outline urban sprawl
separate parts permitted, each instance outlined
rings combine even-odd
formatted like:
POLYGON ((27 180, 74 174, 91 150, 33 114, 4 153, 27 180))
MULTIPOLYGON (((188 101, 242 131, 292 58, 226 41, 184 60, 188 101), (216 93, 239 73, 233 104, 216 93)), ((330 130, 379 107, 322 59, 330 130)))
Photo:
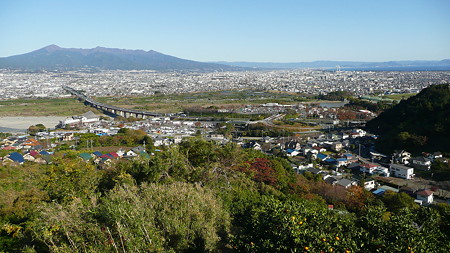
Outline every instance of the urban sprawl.
MULTIPOLYGON (((221 143, 233 142, 245 148, 252 148, 269 154, 287 156, 292 163, 292 169, 299 173, 307 172, 321 176, 323 180, 337 187, 347 188, 359 184, 375 194, 383 194, 386 190, 411 192, 416 198, 417 203, 426 205, 449 198, 450 192, 444 190, 434 191, 427 188, 428 182, 414 177, 416 170, 429 170, 432 162, 447 159, 438 152, 412 157, 409 152, 400 150, 392 154, 381 154, 374 149, 374 141, 377 137, 355 126, 339 124, 340 108, 326 108, 319 105, 281 105, 276 102, 258 105, 248 105, 240 109, 243 113, 248 111, 269 112, 267 118, 251 121, 225 121, 167 115, 142 119, 131 122, 119 122, 107 117, 101 117, 91 112, 74 116, 60 122, 57 130, 39 132, 34 135, 9 136, 0 142, 0 148, 11 152, 1 158, 3 163, 22 163, 29 162, 50 163, 52 154, 65 144, 71 149, 76 149, 82 134, 94 134, 98 136, 114 136, 123 128, 145 131, 152 139, 157 153, 160 147, 176 145, 186 137, 197 136, 221 143), (240 133, 258 124, 267 127, 276 127, 287 113, 287 109, 299 114, 292 121, 305 123, 306 131, 287 136, 279 135, 244 136, 240 133), (329 121, 309 122, 311 117, 329 121), (232 124, 234 129, 228 133, 223 130, 232 124)), ((110 96, 149 96, 159 93, 165 94, 204 91, 254 89, 261 90, 272 90, 313 94, 325 94, 335 91, 348 91, 357 96, 403 93, 416 93, 424 88, 434 84, 450 82, 450 72, 371 72, 349 71, 293 70, 271 71, 196 73, 137 71, 105 71, 93 73, 80 71, 27 73, 18 71, 0 70, 0 99, 55 97, 71 96, 61 87, 66 86, 83 91, 91 97, 110 96)), ((102 153, 89 141, 79 159, 105 166, 117 160, 151 156, 143 146, 125 148, 121 147, 112 152, 102 153)), ((375 117, 374 112, 359 110, 361 121, 375 117)))
POLYGON ((69 95, 62 89, 62 85, 68 85, 73 88, 86 91, 92 96, 126 96, 135 95, 144 96, 159 93, 167 94, 174 93, 183 93, 203 91, 232 90, 248 89, 271 90, 312 94, 324 94, 335 91, 348 91, 358 96, 375 94, 406 93, 415 93, 432 84, 444 83, 450 81, 450 72, 441 71, 393 72, 337 71, 305 70, 260 71, 199 73, 140 71, 104 71, 92 73, 87 71, 47 72, 39 72, 29 73, 20 71, 0 70, 0 99, 11 99, 29 97, 60 97, 69 95))

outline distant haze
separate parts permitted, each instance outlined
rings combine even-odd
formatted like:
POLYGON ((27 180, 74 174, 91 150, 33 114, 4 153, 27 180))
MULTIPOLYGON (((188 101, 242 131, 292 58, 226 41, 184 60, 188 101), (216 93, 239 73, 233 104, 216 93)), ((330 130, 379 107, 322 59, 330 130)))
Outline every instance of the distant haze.
POLYGON ((407 71, 424 70, 450 70, 450 59, 435 61, 423 61, 419 60, 403 61, 373 62, 364 62, 342 61, 325 61, 303 62, 282 63, 270 62, 214 62, 216 63, 240 67, 252 68, 275 69, 301 69, 310 68, 315 69, 320 68, 327 69, 350 70, 403 70, 407 71))
POLYGON ((0 58, 0 68, 30 70, 40 70, 44 69, 51 70, 57 69, 62 70, 80 69, 84 68, 110 70, 146 70, 169 71, 177 70, 198 71, 237 71, 257 69, 318 69, 322 68, 327 69, 335 69, 347 70, 351 69, 374 70, 388 70, 394 68, 398 68, 395 70, 450 70, 450 60, 432 61, 405 61, 371 62, 333 61, 297 62, 293 63, 269 63, 247 62, 222 62, 206 63, 183 59, 157 52, 152 50, 148 51, 98 47, 90 49, 70 48, 62 48, 53 44, 43 48, 27 53, 15 56, 0 58))

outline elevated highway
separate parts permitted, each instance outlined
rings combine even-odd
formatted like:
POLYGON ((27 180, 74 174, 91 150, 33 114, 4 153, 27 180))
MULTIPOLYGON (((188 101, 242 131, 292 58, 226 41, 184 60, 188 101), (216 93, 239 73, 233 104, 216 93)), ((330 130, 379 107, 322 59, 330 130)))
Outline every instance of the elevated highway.
POLYGON ((77 97, 81 101, 88 105, 100 110, 127 118, 129 117, 142 118, 144 119, 148 117, 158 117, 163 116, 162 114, 153 112, 141 111, 137 110, 118 107, 97 102, 88 96, 72 88, 67 86, 63 86, 63 89, 69 93, 77 97))

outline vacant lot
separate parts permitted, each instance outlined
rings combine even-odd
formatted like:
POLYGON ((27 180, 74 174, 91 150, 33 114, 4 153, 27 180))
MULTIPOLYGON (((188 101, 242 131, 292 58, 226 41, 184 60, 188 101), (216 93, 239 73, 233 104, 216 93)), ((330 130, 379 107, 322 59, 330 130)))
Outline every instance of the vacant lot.
MULTIPOLYGON (((227 91, 203 92, 180 94, 157 94, 153 96, 145 97, 93 97, 96 101, 125 108, 129 108, 147 111, 163 113, 175 113, 183 111, 186 108, 198 106, 207 107, 240 107, 247 104, 260 104, 274 102, 274 103, 289 104, 312 101, 309 97, 293 93, 287 93, 264 91, 242 90, 244 91, 227 91)), ((95 113, 101 113, 94 109, 85 105, 74 98, 47 98, 43 99, 20 99, 0 101, 0 117, 9 116, 15 116, 19 117, 28 116, 66 116, 79 115, 91 110, 95 113)))
POLYGON ((24 116, 64 116, 79 115, 84 113, 90 110, 94 111, 94 109, 90 107, 86 106, 81 102, 73 98, 56 98, 52 99, 22 99, 8 100, 0 101, 0 117, 9 116, 21 117, 24 116))
POLYGON ((0 117, 0 129, 5 128, 20 130, 21 131, 11 131, 13 130, 6 131, 8 129, 3 129, 7 132, 24 132, 29 126, 39 124, 43 124, 45 127, 50 128, 54 128, 59 122, 59 121, 64 119, 65 117, 60 116, 34 117, 30 117, 26 116, 28 117, 0 117))
POLYGON ((285 104, 297 103, 301 101, 312 101, 308 98, 306 98, 294 93, 285 93, 265 91, 257 91, 246 90, 242 91, 228 91, 206 92, 179 94, 169 94, 167 95, 159 94, 149 97, 102 97, 96 98, 97 101, 108 104, 126 108, 130 108, 155 112, 166 113, 174 113, 183 111, 185 108, 197 106, 208 107, 212 106, 217 107, 227 107, 240 106, 248 104, 260 104, 274 102, 285 104))

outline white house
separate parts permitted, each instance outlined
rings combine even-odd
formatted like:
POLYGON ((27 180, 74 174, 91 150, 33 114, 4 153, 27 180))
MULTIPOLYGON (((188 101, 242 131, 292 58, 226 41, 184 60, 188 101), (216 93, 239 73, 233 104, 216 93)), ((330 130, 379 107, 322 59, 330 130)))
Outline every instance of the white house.
POLYGON ((369 191, 375 188, 375 181, 373 180, 368 180, 370 181, 365 181, 364 184, 363 188, 364 186, 364 190, 365 189, 369 191))
POLYGON ((429 205, 433 203, 433 194, 434 192, 430 190, 424 190, 417 192, 417 200, 422 201, 423 205, 429 205))
POLYGON ((399 152, 394 154, 394 159, 398 162, 404 164, 408 164, 410 159, 411 159, 411 153, 408 152, 404 150, 403 150, 399 152))
POLYGON ((407 179, 412 179, 414 175, 414 169, 410 167, 405 166, 400 164, 391 164, 390 167, 390 173, 392 176, 407 179))
POLYGON ((409 160, 411 161, 411 165, 416 169, 423 170, 430 170, 431 166, 431 159, 430 159, 423 157, 416 157, 409 160))
POLYGON ((125 155, 125 151, 122 149, 120 149, 116 152, 119 157, 123 157, 125 155))
POLYGON ((351 134, 351 136, 352 138, 363 137, 366 135, 366 131, 365 131, 361 129, 354 129, 351 134))
POLYGON ((132 150, 127 151, 124 155, 124 156, 129 157, 137 157, 135 156, 139 155, 132 150))

